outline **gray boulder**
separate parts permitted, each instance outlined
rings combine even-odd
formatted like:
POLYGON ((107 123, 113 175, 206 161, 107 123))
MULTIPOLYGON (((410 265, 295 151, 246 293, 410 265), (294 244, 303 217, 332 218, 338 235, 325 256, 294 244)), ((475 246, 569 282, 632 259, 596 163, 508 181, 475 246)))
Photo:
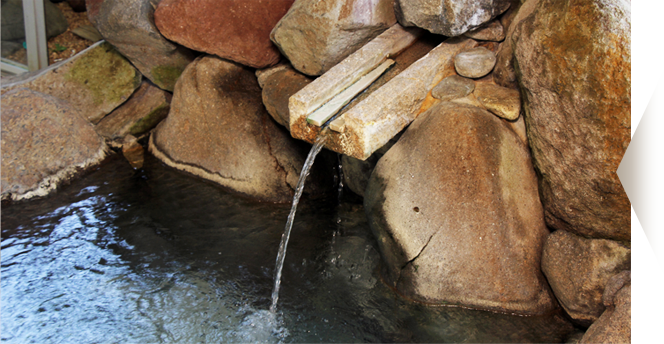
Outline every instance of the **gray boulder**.
POLYGON ((51 96, 25 88, 17 88, 2 95, 1 137, 2 141, 2 171, 1 188, 2 200, 19 200, 46 195, 81 171, 97 164, 106 156, 106 146, 103 139, 95 132, 93 126, 81 115, 79 111, 68 103, 51 96))
POLYGON ((535 167, 540 177, 539 187, 548 227, 561 229, 587 237, 611 239, 630 242, 631 238, 631 219, 630 202, 615 171, 616 171, 629 144, 631 131, 631 26, 629 1, 540 0, 530 16, 519 22, 514 34, 516 74, 524 96, 525 117, 529 142, 535 167))
POLYGON ((615 241, 602 239, 587 239, 563 230, 559 230, 549 235, 543 249, 542 260, 542 270, 546 276, 553 291, 563 308, 577 323, 583 326, 590 326, 605 310, 602 300, 602 295, 610 278, 620 272, 630 268, 631 258, 631 250, 615 241))
POLYGON ((479 27, 483 24, 488 22, 509 8, 511 0, 462 0, 458 1, 436 0, 395 0, 395 10, 399 23, 404 26, 416 26, 427 30, 433 33, 453 37, 458 36, 479 27))
MULTIPOLYGON (((234 191, 260 200, 285 203, 291 201, 303 164, 310 148, 309 144, 292 139, 287 132, 272 120, 262 104, 261 93, 254 71, 246 67, 211 56, 204 56, 197 59, 188 66, 176 86, 168 117, 161 122, 150 138, 149 150, 168 165, 215 182, 234 191)), ((313 196, 319 196, 332 189, 332 170, 314 166, 304 192, 313 196)))
POLYGON ((395 23, 396 20, 391 0, 296 0, 290 9, 273 29, 270 38, 290 61, 294 68, 303 73, 312 76, 321 75, 395 23))
POLYGON ((554 301, 540 268, 541 251, 548 232, 545 226, 537 189, 537 180, 528 149, 504 121, 486 111, 473 106, 445 102, 423 113, 413 122, 400 139, 378 162, 365 193, 365 207, 371 228, 377 239, 385 265, 385 277, 389 284, 408 297, 425 303, 458 305, 475 308, 523 314, 541 314, 554 308, 554 301))
POLYGON ((161 0, 87 0, 88 17, 100 34, 134 65, 141 73, 159 87, 165 90, 173 91, 176 81, 186 66, 193 60, 194 56, 189 49, 173 43, 162 36, 157 29, 154 23, 154 9, 161 0))

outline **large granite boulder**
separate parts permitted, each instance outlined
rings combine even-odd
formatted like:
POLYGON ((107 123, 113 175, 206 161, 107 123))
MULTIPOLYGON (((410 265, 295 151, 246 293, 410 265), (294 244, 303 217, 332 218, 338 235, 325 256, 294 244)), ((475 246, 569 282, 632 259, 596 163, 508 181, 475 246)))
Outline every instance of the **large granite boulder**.
MULTIPOLYGON (((208 179, 237 192, 261 200, 275 202, 287 202, 291 201, 301 170, 310 146, 303 142, 292 139, 286 130, 275 123, 266 111, 261 100, 261 92, 254 72, 248 68, 210 55, 198 58, 186 68, 176 86, 168 117, 160 123, 150 138, 150 151, 168 165, 208 179)), ((318 168, 314 165, 310 180, 306 185, 305 194, 320 195, 332 187, 331 170, 318 168)))
POLYGON ((2 165, 1 190, 2 200, 20 200, 45 195, 53 191, 62 183, 77 173, 98 163, 106 156, 106 146, 103 139, 95 132, 93 126, 82 116, 78 110, 66 102, 49 95, 25 88, 17 88, 2 95, 1 137, 2 141, 2 165))
POLYGON ((515 62, 517 75, 524 99, 527 130, 534 163, 539 176, 539 184, 547 225, 588 237, 630 241, 630 203, 616 172, 630 141, 631 121, 631 36, 630 3, 625 1, 541 0, 530 16, 519 23, 515 33, 515 62))
POLYGON ((314 76, 321 75, 392 25, 396 22, 392 0, 296 0, 288 12, 279 22, 273 30, 270 37, 297 70, 305 74, 314 76))
POLYGON ((457 1, 437 0, 395 0, 395 11, 400 24, 404 26, 416 26, 427 30, 433 33, 453 37, 458 36, 479 27, 483 24, 488 22, 509 8, 511 0, 461 0, 457 1))
MULTIPOLYGON (((3 41, 8 40, 25 40, 25 29, 23 9, 23 0, 3 0, 1 6, 1 36, 3 41)), ((43 0, 44 6, 45 29, 47 38, 55 37, 65 32, 69 25, 64 15, 56 5, 47 0, 43 0)))
POLYGON ((154 7, 162 0, 87 0, 87 6, 89 19, 105 39, 114 46, 146 77, 159 87, 172 92, 176 81, 186 66, 193 60, 194 56, 192 52, 185 48, 169 41, 160 34, 154 23, 154 7))
POLYGON ((522 314, 539 314, 553 310, 555 302, 540 269, 541 250, 548 233, 543 217, 537 189, 537 179, 531 163, 529 150, 503 120, 484 110, 473 106, 444 102, 423 113, 413 122, 400 139, 378 162, 365 193, 365 207, 371 228, 377 239, 385 264, 386 280, 401 293, 410 298, 427 303, 452 304, 475 308, 522 314))
POLYGON ((129 98, 141 83, 141 74, 121 55, 109 44, 103 41, 93 45, 62 63, 55 64, 31 74, 27 74, 24 79, 9 82, 2 85, 2 93, 19 87, 28 88, 67 101, 92 123, 97 123, 105 116, 129 98))
POLYGON ((161 33, 169 39, 192 49, 205 52, 249 66, 256 68, 263 68, 276 64, 281 56, 277 48, 270 40, 270 32, 277 23, 292 5, 293 0, 249 1, 243 0, 201 0, 197 1, 179 0, 163 0, 159 5, 154 14, 155 22, 161 33))
POLYGON ((139 137, 153 128, 162 120, 166 117, 169 111, 172 95, 148 82, 144 81, 141 85, 127 101, 101 120, 95 127, 96 131, 105 138, 116 143, 120 143, 125 136, 130 135, 139 137))
POLYGON ((603 239, 587 239, 563 230, 558 230, 549 235, 543 249, 542 260, 542 269, 555 295, 565 311, 579 324, 583 326, 588 326, 598 318, 605 309, 602 300, 602 295, 610 278, 621 271, 630 269, 631 259, 631 250, 615 241, 603 239))

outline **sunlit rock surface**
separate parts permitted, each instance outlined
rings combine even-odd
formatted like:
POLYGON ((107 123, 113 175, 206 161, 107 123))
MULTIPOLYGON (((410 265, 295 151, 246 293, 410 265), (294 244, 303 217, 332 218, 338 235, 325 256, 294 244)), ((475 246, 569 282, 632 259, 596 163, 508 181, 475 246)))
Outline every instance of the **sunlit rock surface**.
POLYGON ((396 23, 392 0, 296 0, 288 12, 275 27, 271 34, 271 39, 290 61, 295 69, 307 75, 321 75, 385 30, 396 23))
POLYGON ((515 32, 515 66, 524 99, 526 125, 534 163, 540 177, 539 184, 547 225, 552 228, 566 230, 583 236, 627 241, 631 241, 630 202, 615 172, 630 141, 631 123, 631 11, 629 2, 604 0, 587 1, 573 0, 563 1, 541 0, 532 14, 520 22, 515 32))
POLYGON ((52 96, 24 88, 18 88, 2 95, 1 137, 2 141, 2 199, 18 200, 47 195, 78 172, 97 164, 106 156, 106 146, 103 139, 95 132, 93 127, 81 114, 78 110, 67 103, 52 96))
POLYGON ((178 78, 186 66, 193 60, 194 56, 191 51, 164 38, 157 29, 154 23, 154 8, 161 0, 87 0, 88 17, 100 34, 122 54, 146 77, 159 87, 172 92, 178 78))
MULTIPOLYGON (((205 56, 197 59, 186 69, 176 87, 168 116, 150 137, 150 151, 168 165, 208 179, 240 193, 262 200, 274 202, 290 202, 303 164, 309 149, 309 145, 292 139, 286 130, 278 126, 267 113, 261 101, 261 92, 254 71, 246 67, 211 56, 205 56)), ((313 168, 305 193, 320 195, 325 190, 325 186, 333 187, 328 178, 330 171, 313 168)))
POLYGON ((482 109, 447 102, 439 105, 420 115, 406 131, 398 142, 381 159, 374 170, 365 193, 365 205, 371 228, 377 238, 385 264, 387 281, 406 297, 432 304, 452 304, 475 308, 524 314, 538 314, 547 312, 554 308, 554 301, 540 267, 541 250, 547 235, 538 194, 536 176, 532 166, 528 149, 502 120, 482 109))
POLYGON ((434 33, 452 37, 460 35, 468 31, 478 27, 494 18, 509 8, 510 4, 510 0, 462 0, 458 1, 436 0, 395 0, 395 11, 400 24, 407 26, 417 26, 434 33))

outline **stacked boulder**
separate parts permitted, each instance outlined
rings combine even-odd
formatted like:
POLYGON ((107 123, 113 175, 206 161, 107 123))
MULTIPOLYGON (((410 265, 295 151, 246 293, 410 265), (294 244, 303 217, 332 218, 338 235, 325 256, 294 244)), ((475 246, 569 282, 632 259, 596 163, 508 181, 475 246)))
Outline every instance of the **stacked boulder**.
MULTIPOLYGON (((412 124, 365 161, 343 156, 346 184, 363 197, 366 214, 381 251, 383 279, 401 294, 424 303, 453 305, 518 314, 545 314, 560 307, 577 325, 589 328, 583 341, 629 341, 630 317, 630 204, 615 172, 630 141, 630 4, 619 0, 530 0, 430 1, 382 0, 281 0, 272 2, 153 0, 127 1, 87 0, 88 16, 107 41, 96 45, 69 60, 28 79, 3 85, 3 199, 18 199, 44 194, 74 171, 96 163, 107 152, 103 141, 121 149, 136 169, 141 167, 143 137, 149 136, 149 150, 168 165, 208 179, 241 194, 268 202, 289 202, 310 146, 289 136, 289 98, 391 26, 416 26, 439 38, 435 45, 421 39, 401 56, 391 56, 398 64, 357 99, 373 92, 409 92, 409 77, 422 85, 410 103, 389 102, 389 107, 403 106, 412 124), (31 150, 43 144, 64 146, 69 152, 58 161, 23 153, 28 150, 5 142, 24 135, 20 128, 33 117, 48 133, 33 135, 31 150), (455 54, 441 62, 432 48, 445 38, 444 47, 455 54), (76 133, 74 141, 62 143, 64 134, 53 131, 59 126, 76 133), (32 102, 48 110, 50 120, 28 105, 32 102), (403 68, 411 64, 427 72, 425 77, 403 68), (386 81, 393 77, 402 87, 394 91, 386 81)), ((331 169, 320 165, 312 171, 305 193, 321 197, 333 187, 331 169)))

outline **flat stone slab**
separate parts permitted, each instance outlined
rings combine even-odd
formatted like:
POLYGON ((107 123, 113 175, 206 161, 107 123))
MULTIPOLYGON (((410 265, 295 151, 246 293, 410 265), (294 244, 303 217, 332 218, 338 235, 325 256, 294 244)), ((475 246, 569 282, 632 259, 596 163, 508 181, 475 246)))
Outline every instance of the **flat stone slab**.
POLYGON ((134 67, 107 42, 103 41, 93 45, 76 55, 60 64, 54 64, 29 76, 22 80, 2 85, 2 94, 20 87, 28 88, 67 101, 92 123, 97 123, 105 116, 129 98, 141 82, 142 76, 134 67))
POLYGON ((485 47, 475 47, 477 48, 470 49, 459 54, 454 58, 454 62, 457 73, 462 76, 469 78, 480 78, 490 73, 496 64, 496 58, 494 53, 485 47))
MULTIPOLYGON (((478 43, 468 38, 452 38, 440 44, 382 86, 375 90, 338 117, 344 119, 344 132, 331 132, 325 147, 336 152, 364 160, 390 140, 421 113, 440 101, 431 96, 431 90, 444 78, 454 74, 454 56, 463 51, 475 47, 478 43)), ((387 39, 384 34, 397 36, 403 40, 406 32, 400 27, 393 27, 320 77, 292 97, 289 103, 291 136, 313 143, 321 128, 317 126, 308 124, 305 120, 309 109, 316 110, 314 100, 321 100, 323 92, 334 95, 333 81, 348 79, 362 66, 380 63, 389 53, 395 39, 387 39)))
POLYGON ((43 196, 53 191, 63 182, 69 179, 80 171, 99 163, 106 155, 106 146, 103 139, 94 131, 93 127, 71 104, 46 94, 25 88, 17 88, 2 95, 1 137, 2 141, 2 173, 1 184, 2 199, 20 200, 43 196))

